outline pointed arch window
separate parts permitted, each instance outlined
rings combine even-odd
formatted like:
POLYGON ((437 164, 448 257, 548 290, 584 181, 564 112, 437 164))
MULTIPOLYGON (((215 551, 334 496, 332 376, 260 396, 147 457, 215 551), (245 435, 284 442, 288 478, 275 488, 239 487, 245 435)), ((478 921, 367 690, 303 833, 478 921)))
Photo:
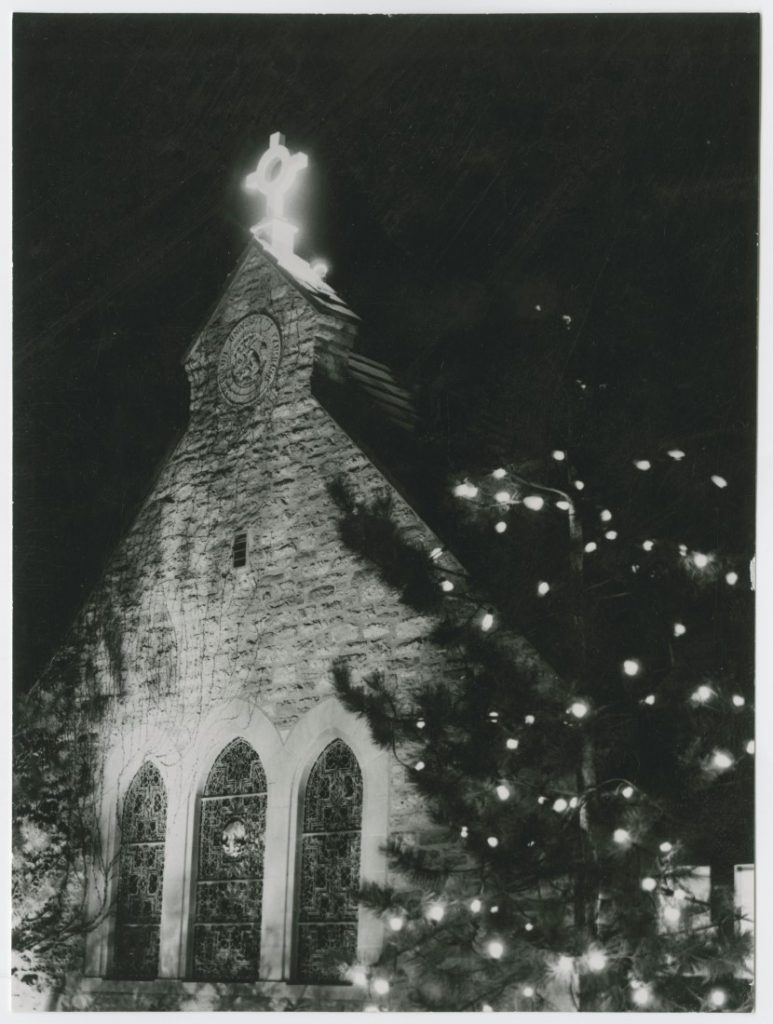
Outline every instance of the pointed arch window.
POLYGON ((116 974, 125 979, 155 979, 158 973, 167 803, 166 791, 158 769, 151 762, 145 762, 135 775, 125 798, 121 823, 121 843, 114 965, 116 974))
POLYGON ((220 754, 211 769, 201 801, 198 874, 194 934, 194 976, 199 979, 218 980, 256 980, 259 968, 267 782, 259 756, 243 738, 230 743, 220 754))
POLYGON ((341 981, 341 965, 355 962, 357 951, 358 896, 360 881, 360 866, 363 788, 361 771, 352 750, 339 738, 326 746, 312 768, 305 788, 300 860, 300 892, 298 912, 297 978, 305 982, 328 983, 341 981))

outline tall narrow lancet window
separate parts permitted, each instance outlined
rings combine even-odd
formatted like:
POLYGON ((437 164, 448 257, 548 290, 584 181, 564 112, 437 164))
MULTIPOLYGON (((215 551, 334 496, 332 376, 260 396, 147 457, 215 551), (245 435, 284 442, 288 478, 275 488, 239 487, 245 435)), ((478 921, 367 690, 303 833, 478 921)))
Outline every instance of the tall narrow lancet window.
POLYGON ((119 977, 129 979, 155 979, 158 973, 167 801, 165 788, 158 769, 147 761, 136 773, 125 798, 121 822, 121 840, 114 968, 119 977))
POLYGON ((298 912, 298 937, 297 974, 300 981, 323 983, 341 981, 340 964, 355 962, 357 949, 358 894, 360 882, 361 825, 363 791, 361 771, 353 752, 343 741, 336 739, 325 748, 311 770, 305 790, 302 827, 300 893, 298 912))
POLYGON ((199 979, 220 980, 255 980, 259 971, 266 801, 267 787, 265 774, 259 756, 244 739, 236 739, 221 752, 210 772, 201 801, 198 872, 194 934, 194 976, 199 979))

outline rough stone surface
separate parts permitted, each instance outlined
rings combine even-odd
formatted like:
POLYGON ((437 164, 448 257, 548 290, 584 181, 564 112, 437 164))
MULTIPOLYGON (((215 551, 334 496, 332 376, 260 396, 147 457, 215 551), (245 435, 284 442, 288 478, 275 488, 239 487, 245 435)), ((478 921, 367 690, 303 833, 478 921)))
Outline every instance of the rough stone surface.
MULTIPOLYGON (((355 327, 314 310, 253 245, 186 362, 192 395, 189 428, 156 480, 156 484, 50 669, 55 676, 65 663, 77 666, 79 700, 94 707, 97 739, 96 785, 110 790, 114 780, 103 775, 107 753, 138 734, 147 754, 171 763, 191 749, 207 749, 202 720, 238 697, 265 712, 282 734, 331 692, 330 665, 337 656, 347 656, 357 676, 379 668, 407 689, 443 670, 442 656, 426 639, 429 622, 411 612, 340 540, 337 528, 339 513, 326 488, 341 473, 362 497, 391 489, 380 474, 311 394, 311 371, 352 348, 355 327), (248 313, 267 312, 280 326, 283 354, 272 388, 257 404, 234 409, 220 395, 217 370, 220 351, 232 327, 248 313), (232 567, 232 543, 236 532, 248 533, 247 566, 232 567)), ((167 980, 139 985, 116 982, 70 987, 66 1008, 120 1009, 161 1007, 166 999, 184 1001, 185 1008, 214 1009, 211 986, 179 986, 167 980)), ((389 773, 389 828, 397 833, 424 829, 422 809, 400 766, 394 762, 389 773)), ((431 549, 438 541, 395 493, 395 516, 409 535, 431 549)), ((233 986, 233 1009, 258 1006, 233 986)), ((330 1009, 351 1007, 350 1000, 330 991, 330 1009)))

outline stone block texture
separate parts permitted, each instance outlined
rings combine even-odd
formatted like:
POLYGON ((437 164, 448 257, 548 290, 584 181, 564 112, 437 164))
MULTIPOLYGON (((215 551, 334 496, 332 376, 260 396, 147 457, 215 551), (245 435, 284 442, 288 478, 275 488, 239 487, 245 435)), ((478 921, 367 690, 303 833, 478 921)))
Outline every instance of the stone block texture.
MULTIPOLYGON (((190 983, 191 894, 195 885, 195 797, 216 753, 214 736, 243 735, 253 714, 269 720, 276 732, 278 751, 302 720, 331 697, 331 663, 341 655, 349 659, 356 677, 379 668, 405 688, 448 670, 441 653, 427 640, 429 622, 415 615, 338 538, 339 513, 326 488, 340 474, 364 497, 383 493, 390 485, 312 394, 312 373, 340 374, 357 335, 353 320, 319 311, 253 242, 184 363, 191 389, 189 427, 158 476, 131 529, 114 554, 49 671, 78 671, 78 701, 94 706, 95 779, 103 861, 93 869, 90 900, 99 925, 89 938, 84 981, 68 985, 67 1009, 216 1008, 217 1002, 237 1008, 277 1008, 296 1003, 302 992, 292 985, 292 849, 280 863, 265 863, 264 915, 274 905, 275 921, 266 945, 266 994, 239 982, 225 999, 222 988, 190 983), (148 758, 168 771, 169 809, 159 982, 99 982, 114 975, 115 870, 120 844, 121 800, 136 769, 148 758), (279 328, 283 348, 273 384, 259 400, 236 408, 224 398, 217 378, 221 350, 235 324, 252 313, 267 313, 279 328), (247 535, 246 565, 233 567, 233 541, 239 532, 247 535)), ((379 799, 387 832, 420 834, 428 827, 402 768, 386 756, 379 799)), ((398 494, 393 493, 395 516, 409 535, 430 550, 438 541, 398 494)), ((296 841, 298 809, 289 804, 267 812, 290 846, 296 841)), ((330 987, 330 1009, 359 1008, 352 994, 330 987)), ((384 881, 387 867, 376 850, 370 860, 384 881)), ((376 956, 378 921, 364 946, 376 956)), ((316 992, 314 1009, 325 1008, 325 997, 316 992)), ((258 750, 266 763, 281 755, 258 750)))

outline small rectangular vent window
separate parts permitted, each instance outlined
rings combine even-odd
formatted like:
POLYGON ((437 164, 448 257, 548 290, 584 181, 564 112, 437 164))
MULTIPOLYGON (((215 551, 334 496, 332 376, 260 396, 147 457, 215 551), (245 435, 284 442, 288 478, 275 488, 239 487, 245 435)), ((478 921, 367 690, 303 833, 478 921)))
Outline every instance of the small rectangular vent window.
POLYGON ((233 567, 245 567, 247 559, 247 533, 237 533, 234 538, 232 550, 232 559, 233 567))

